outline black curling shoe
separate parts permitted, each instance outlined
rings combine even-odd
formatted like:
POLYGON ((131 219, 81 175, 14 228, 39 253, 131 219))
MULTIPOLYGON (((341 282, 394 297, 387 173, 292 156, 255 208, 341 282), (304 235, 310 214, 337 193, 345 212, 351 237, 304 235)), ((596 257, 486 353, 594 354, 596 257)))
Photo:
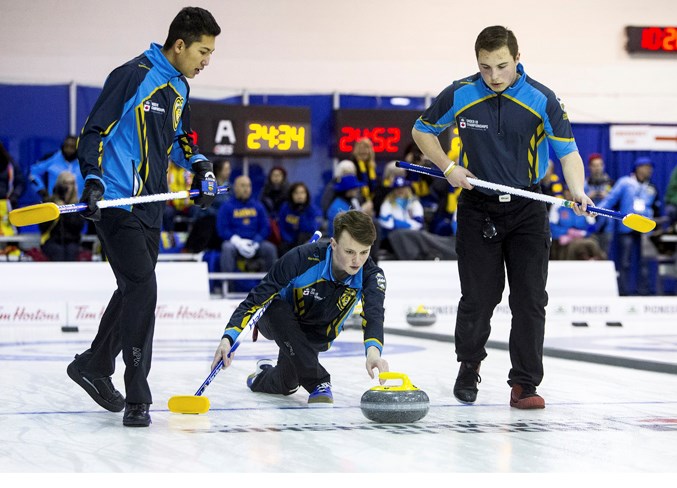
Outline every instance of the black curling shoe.
POLYGON ((67 368, 67 373, 70 378, 87 392, 94 401, 104 408, 112 412, 118 412, 122 411, 125 405, 125 398, 117 391, 113 385, 110 377, 94 378, 78 369, 77 359, 80 356, 76 355, 75 360, 71 362, 67 368))
POLYGON ((151 418, 149 412, 149 404, 139 403, 140 404, 126 403, 123 418, 123 425, 130 427, 148 427, 151 423, 151 418))
POLYGON ((482 381, 479 373, 480 367, 480 363, 470 362, 461 362, 458 375, 453 390, 454 395, 459 402, 465 404, 473 404, 476 400, 478 391, 477 384, 482 381))

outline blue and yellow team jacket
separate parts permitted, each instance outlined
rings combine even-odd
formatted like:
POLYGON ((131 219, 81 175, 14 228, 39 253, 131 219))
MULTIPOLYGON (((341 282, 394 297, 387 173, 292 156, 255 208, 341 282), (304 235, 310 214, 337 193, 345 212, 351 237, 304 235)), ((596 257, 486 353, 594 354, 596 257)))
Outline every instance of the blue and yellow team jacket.
MULTIPOLYGON (((439 135, 446 127, 456 124, 461 142, 459 161, 479 179, 519 188, 528 188, 541 180, 547 171, 549 152, 548 139, 559 158, 577 150, 568 116, 559 100, 551 90, 527 76, 521 64, 517 64, 517 70, 520 76, 516 82, 502 93, 497 93, 489 88, 478 73, 467 78, 455 81, 441 92, 432 104, 417 121, 414 127, 421 132, 439 135)), ((477 187, 477 190, 490 194, 495 192, 477 187)))
MULTIPOLYGON (((150 48, 141 55, 111 72, 84 126, 78 142, 78 157, 82 174, 86 179, 95 178, 101 180, 105 187, 104 199, 125 198, 140 195, 163 193, 168 191, 167 174, 169 156, 177 164, 190 170, 193 163, 208 159, 199 153, 197 148, 186 134, 190 132, 190 112, 188 104, 189 87, 186 78, 176 70, 162 53, 160 44, 151 44, 150 48)), ((160 228, 164 202, 135 205, 126 209, 133 212, 147 225, 160 228)))
POLYGON ((362 323, 365 351, 372 345, 382 351, 383 344, 384 303, 386 284, 383 272, 370 257, 358 273, 342 281, 336 280, 331 270, 332 250, 328 243, 312 243, 296 247, 279 258, 260 283, 252 289, 246 298, 235 310, 222 336, 228 337, 234 342, 256 312, 270 300, 285 300, 292 306, 301 327, 313 344, 327 344, 320 350, 327 350, 342 330, 346 318, 350 316, 356 304, 362 299, 362 323))

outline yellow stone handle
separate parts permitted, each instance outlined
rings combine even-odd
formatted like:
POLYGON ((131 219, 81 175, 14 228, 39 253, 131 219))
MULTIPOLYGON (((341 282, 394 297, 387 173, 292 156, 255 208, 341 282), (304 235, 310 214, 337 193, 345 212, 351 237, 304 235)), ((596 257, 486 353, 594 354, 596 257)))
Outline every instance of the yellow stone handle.
POLYGON ((401 380, 403 384, 395 386, 388 386, 384 385, 373 387, 372 390, 393 390, 398 391, 417 390, 418 388, 414 386, 411 382, 409 378, 406 374, 398 372, 381 372, 379 375, 379 379, 384 381, 391 380, 401 380))

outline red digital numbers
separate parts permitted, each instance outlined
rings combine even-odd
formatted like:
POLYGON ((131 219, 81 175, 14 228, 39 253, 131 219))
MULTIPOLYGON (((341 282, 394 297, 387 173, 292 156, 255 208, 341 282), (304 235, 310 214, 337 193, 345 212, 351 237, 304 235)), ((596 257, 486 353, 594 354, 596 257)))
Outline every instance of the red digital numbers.
POLYGON ((341 136, 339 139, 339 151, 343 153, 352 153, 356 141, 365 137, 371 140, 373 144, 375 153, 395 153, 399 151, 399 143, 401 139, 401 130, 397 127, 380 127, 362 128, 346 126, 341 127, 341 136))
POLYGON ((677 51, 677 28, 673 27, 647 27, 642 30, 641 41, 641 48, 650 51, 677 51))

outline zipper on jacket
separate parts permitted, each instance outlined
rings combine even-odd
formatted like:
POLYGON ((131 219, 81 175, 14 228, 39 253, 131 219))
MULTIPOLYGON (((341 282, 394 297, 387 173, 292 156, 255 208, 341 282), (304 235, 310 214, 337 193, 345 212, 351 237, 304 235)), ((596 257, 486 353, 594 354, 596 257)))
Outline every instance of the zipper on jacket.
POLYGON ((498 111, 497 109, 498 115, 498 120, 497 135, 501 135, 501 102, 502 94, 498 93, 497 95, 498 111))

